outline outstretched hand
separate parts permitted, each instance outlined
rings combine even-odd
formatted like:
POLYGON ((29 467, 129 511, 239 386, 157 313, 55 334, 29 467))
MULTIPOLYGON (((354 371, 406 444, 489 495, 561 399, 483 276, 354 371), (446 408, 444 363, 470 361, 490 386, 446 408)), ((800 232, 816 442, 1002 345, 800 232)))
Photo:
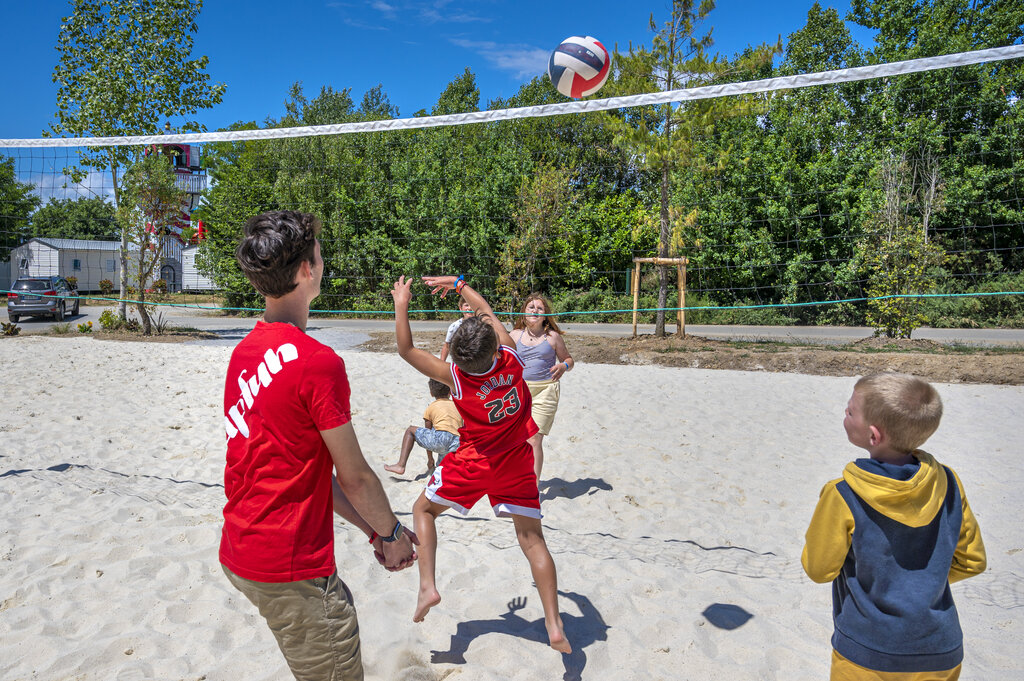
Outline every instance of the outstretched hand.
POLYGON ((407 308, 411 299, 411 288, 412 278, 407 279, 403 274, 394 284, 391 293, 393 297, 396 308, 403 307, 407 308))
POLYGON ((431 294, 436 294, 440 291, 442 300, 446 296, 448 292, 454 290, 458 278, 455 276, 423 276, 422 279, 425 284, 432 288, 431 294))

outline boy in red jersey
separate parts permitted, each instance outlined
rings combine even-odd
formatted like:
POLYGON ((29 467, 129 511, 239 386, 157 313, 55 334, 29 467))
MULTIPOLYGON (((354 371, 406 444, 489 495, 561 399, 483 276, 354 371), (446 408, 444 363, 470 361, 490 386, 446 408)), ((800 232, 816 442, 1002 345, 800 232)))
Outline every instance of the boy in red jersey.
POLYGON ((538 430, 531 417, 531 395, 523 379, 523 363, 514 350, 515 345, 483 297, 464 282, 463 277, 422 277, 425 283, 443 296, 453 289, 468 302, 477 315, 465 319, 451 340, 452 365, 413 345, 408 316, 411 283, 403 275, 391 290, 395 301, 397 342, 400 356, 421 373, 452 388, 452 397, 465 424, 460 430, 460 447, 436 467, 425 489, 413 506, 415 532, 420 539, 419 552, 420 585, 413 620, 419 623, 441 599, 435 579, 437 537, 435 518, 450 507, 465 515, 482 496, 487 495, 496 516, 512 516, 520 546, 528 560, 540 596, 550 645, 562 654, 572 652, 558 611, 556 569, 543 537, 538 489, 529 439, 538 430))
POLYGON ((305 334, 310 302, 319 295, 324 266, 317 237, 321 222, 310 214, 278 210, 249 219, 236 253, 240 268, 266 300, 266 314, 232 352, 225 389, 224 406, 227 449, 224 483, 226 500, 219 558, 228 580, 255 605, 268 624, 296 680, 339 679, 363 680, 358 624, 350 590, 338 576, 335 559, 333 510, 367 535, 379 560, 389 571, 410 567, 415 558, 412 543, 393 513, 380 481, 365 461, 351 423, 349 385, 343 360, 330 348, 305 334))

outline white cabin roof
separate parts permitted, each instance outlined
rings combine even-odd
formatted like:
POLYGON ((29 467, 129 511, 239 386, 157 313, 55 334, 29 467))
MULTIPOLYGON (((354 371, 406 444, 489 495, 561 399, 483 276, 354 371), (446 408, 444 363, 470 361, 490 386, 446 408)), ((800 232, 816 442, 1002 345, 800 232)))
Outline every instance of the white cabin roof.
MULTIPOLYGON (((104 241, 58 238, 45 238, 35 237, 29 240, 34 241, 58 250, 83 250, 118 251, 120 247, 120 241, 104 241)), ((133 244, 128 244, 130 249, 133 244)))

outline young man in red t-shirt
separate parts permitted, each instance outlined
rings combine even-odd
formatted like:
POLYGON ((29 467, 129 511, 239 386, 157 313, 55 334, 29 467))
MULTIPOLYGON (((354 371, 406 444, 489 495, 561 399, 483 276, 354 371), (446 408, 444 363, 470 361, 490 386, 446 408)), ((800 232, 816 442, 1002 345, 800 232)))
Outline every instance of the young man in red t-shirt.
POLYGON ((531 395, 523 379, 523 363, 514 349, 515 345, 485 299, 459 277, 422 277, 425 283, 444 295, 452 289, 463 296, 477 315, 465 319, 451 340, 451 365, 426 351, 414 347, 408 319, 411 281, 401 277, 391 290, 395 301, 397 342, 400 356, 424 375, 452 387, 452 398, 464 421, 459 448, 436 467, 425 490, 413 505, 415 529, 421 540, 419 551, 420 586, 413 621, 420 622, 441 599, 435 580, 436 548, 436 518, 450 507, 465 515, 482 496, 487 495, 496 516, 512 516, 519 543, 529 562, 543 607, 550 646, 561 653, 571 653, 558 610, 556 569, 543 537, 537 481, 529 438, 539 430, 531 417, 531 395))
POLYGON ((266 299, 266 314, 232 352, 225 388, 224 408, 227 443, 224 520, 219 556, 227 578, 258 608, 274 635, 296 679, 363 679, 357 619, 350 591, 336 572, 332 510, 368 535, 378 561, 392 572, 411 566, 416 557, 410 537, 394 515, 380 481, 363 458, 350 418, 350 390, 343 361, 331 348, 305 335, 310 303, 319 294, 324 265, 317 236, 321 226, 316 216, 292 211, 276 211, 249 219, 235 255, 243 272, 266 299))

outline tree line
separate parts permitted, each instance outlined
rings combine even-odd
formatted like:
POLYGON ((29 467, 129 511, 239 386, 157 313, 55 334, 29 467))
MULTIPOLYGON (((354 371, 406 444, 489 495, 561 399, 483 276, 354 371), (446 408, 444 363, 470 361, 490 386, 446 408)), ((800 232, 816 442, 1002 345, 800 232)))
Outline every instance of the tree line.
MULTIPOLYGON (((1024 302, 1013 296, 924 300, 898 298, 902 294, 1020 291, 1024 282, 1024 156, 1022 152, 1024 59, 837 85, 812 87, 744 98, 417 130, 204 145, 211 187, 199 212, 208 233, 197 263, 228 291, 229 307, 257 307, 258 298, 236 268, 232 254, 245 218, 263 211, 288 208, 316 213, 324 223, 322 243, 327 272, 317 309, 386 311, 391 282, 400 274, 463 273, 508 311, 530 290, 543 290, 561 311, 617 310, 633 306, 627 286, 634 256, 688 257, 688 306, 750 308, 688 313, 689 321, 872 324, 889 335, 905 335, 920 322, 937 325, 1024 324, 1024 302)), ((713 2, 674 1, 666 17, 651 18, 652 44, 615 52, 612 76, 598 97, 813 72, 1019 43, 1024 34, 1024 5, 993 0, 853 0, 847 16, 813 4, 803 27, 774 45, 753 46, 729 58, 714 54, 710 36, 713 2), (854 41, 843 19, 875 31, 873 46, 854 41)), ((296 83, 281 117, 234 124, 234 130, 379 120, 400 116, 381 85, 354 100, 351 89, 326 86, 311 97, 296 83)), ((513 97, 482 103, 473 72, 467 69, 452 80, 424 116, 564 102, 545 76, 528 81, 513 97)), ((677 306, 668 272, 653 270, 641 282, 641 308, 677 306)), ((431 309, 436 303, 425 293, 413 301, 414 308, 431 309)))

